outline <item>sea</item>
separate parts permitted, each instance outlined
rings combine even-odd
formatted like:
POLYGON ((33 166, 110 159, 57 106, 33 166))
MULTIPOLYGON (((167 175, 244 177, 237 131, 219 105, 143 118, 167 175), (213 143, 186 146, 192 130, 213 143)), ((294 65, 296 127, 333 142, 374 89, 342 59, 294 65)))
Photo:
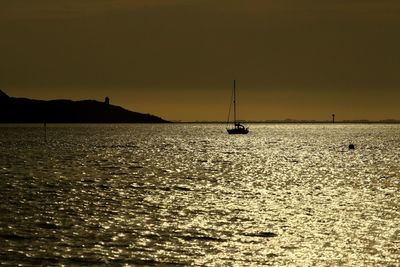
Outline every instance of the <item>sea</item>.
POLYGON ((246 135, 227 135, 225 124, 175 124, 58 125, 4 125, 0 125, 0 266, 400 266, 400 124, 250 124, 250 133, 246 135), (356 149, 349 149, 349 144, 354 144, 356 149))

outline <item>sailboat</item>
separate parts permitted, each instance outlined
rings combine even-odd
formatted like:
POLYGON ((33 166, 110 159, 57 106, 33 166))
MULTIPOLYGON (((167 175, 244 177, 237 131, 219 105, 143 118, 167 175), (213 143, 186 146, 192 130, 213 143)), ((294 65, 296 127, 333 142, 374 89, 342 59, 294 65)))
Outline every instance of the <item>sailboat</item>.
MULTIPOLYGON (((246 134, 249 132, 248 128, 247 128, 237 121, 236 116, 236 82, 234 79, 233 94, 233 103, 234 115, 233 128, 227 128, 227 132, 230 134, 246 134)), ((228 118, 228 124, 230 115, 231 107, 230 108, 228 118)), ((231 101, 231 105, 232 107, 232 103, 231 101)))

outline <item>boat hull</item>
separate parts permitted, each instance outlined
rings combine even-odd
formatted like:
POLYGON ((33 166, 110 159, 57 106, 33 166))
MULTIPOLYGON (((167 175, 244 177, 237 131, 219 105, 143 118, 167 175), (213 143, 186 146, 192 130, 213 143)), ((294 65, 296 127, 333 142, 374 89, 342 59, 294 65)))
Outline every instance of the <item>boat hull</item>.
POLYGON ((249 130, 246 128, 233 128, 231 129, 227 129, 227 132, 230 134, 248 134, 249 130))

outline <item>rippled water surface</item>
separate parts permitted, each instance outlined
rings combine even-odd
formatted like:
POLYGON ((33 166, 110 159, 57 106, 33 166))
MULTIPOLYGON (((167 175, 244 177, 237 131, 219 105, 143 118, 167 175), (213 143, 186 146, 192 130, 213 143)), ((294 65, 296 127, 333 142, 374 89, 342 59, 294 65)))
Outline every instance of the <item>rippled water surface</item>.
POLYGON ((101 265, 130 266, 145 265, 160 266, 173 265, 294 266, 400 266, 400 125, 256 124, 250 126, 251 133, 244 136, 231 136, 225 133, 224 125, 212 124, 169 124, 162 125, 48 125, 48 143, 43 141, 43 130, 39 125, 24 126, 0 125, 0 265, 101 265), (356 150, 348 150, 349 142, 356 145, 356 150))

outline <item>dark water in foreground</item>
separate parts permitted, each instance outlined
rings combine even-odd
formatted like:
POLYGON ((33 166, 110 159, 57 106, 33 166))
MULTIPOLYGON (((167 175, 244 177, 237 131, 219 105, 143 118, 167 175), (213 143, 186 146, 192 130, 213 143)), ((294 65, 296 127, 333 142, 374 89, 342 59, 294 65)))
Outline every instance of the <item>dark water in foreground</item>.
POLYGON ((76 266, 101 265, 129 266, 206 265, 261 266, 265 265, 320 266, 400 266, 400 125, 272 125, 251 125, 251 134, 244 136, 230 136, 225 133, 224 125, 203 124, 191 125, 179 124, 175 125, 50 125, 48 129, 48 144, 43 143, 43 129, 38 126, 0 126, 0 265, 72 265, 76 266), (357 144, 354 152, 346 148, 350 142, 357 144))

